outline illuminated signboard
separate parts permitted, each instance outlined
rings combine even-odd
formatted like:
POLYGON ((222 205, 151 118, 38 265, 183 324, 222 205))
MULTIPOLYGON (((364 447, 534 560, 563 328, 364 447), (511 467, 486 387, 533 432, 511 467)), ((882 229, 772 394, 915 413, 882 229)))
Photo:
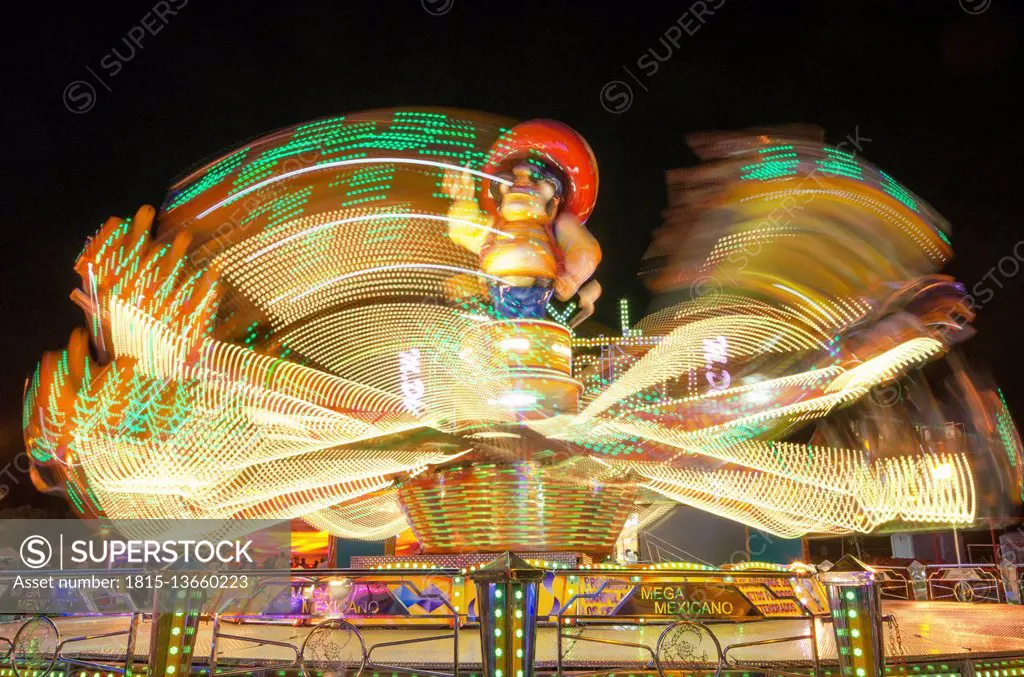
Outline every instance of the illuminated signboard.
POLYGON ((751 603, 735 586, 718 583, 695 583, 674 581, 644 583, 636 586, 620 605, 615 615, 622 616, 628 615, 645 616, 658 615, 703 618, 745 618, 761 616, 751 603))

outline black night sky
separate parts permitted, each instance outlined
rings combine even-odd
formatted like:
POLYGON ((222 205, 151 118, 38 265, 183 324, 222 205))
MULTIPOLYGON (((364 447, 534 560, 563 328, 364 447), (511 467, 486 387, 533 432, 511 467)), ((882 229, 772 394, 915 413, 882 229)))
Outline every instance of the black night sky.
MULTIPOLYGON (((376 107, 435 105, 485 110, 518 118, 552 117, 570 124, 590 140, 601 166, 601 194, 590 224, 606 252, 597 276, 607 292, 598 316, 614 325, 620 296, 646 300, 635 273, 665 204, 664 171, 696 162, 683 140, 686 132, 792 122, 820 124, 833 144, 853 135, 862 139, 863 155, 906 184, 953 223, 956 258, 947 272, 994 292, 982 306, 966 354, 996 374, 1019 421, 1024 414, 1021 300, 1024 272, 1011 277, 992 270, 1024 237, 1020 222, 1024 148, 1020 102, 1022 4, 1011 0, 929 0, 922 2, 756 2, 752 0, 577 2, 518 0, 379 0, 285 1, 145 0, 132 3, 22 3, 17 20, 8 5, 3 42, 8 49, 0 114, 4 174, 0 199, 3 325, 0 367, 0 469, 21 453, 20 413, 23 384, 43 351, 63 346, 82 316, 67 297, 78 281, 71 267, 85 240, 110 215, 130 216, 141 203, 160 204, 170 180, 203 159, 277 128, 316 118, 376 107), (630 102, 619 89, 603 89, 617 79, 633 88, 630 102)), ((0 509, 26 504, 62 506, 36 495, 26 476, 12 468, 20 483, 0 477, 11 493, 0 499, 0 509)))

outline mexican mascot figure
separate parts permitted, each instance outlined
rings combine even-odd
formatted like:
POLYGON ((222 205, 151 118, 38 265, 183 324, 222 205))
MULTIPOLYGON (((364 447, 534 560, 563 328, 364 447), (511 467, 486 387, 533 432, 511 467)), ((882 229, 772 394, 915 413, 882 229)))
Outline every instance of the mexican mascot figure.
POLYGON ((601 259, 600 246, 584 225, 594 206, 598 187, 597 162, 587 142, 571 128, 553 120, 531 120, 517 125, 497 139, 484 170, 479 205, 474 199, 474 175, 468 171, 448 170, 443 184, 451 199, 449 235, 454 242, 480 256, 480 267, 488 282, 492 307, 497 317, 542 319, 552 297, 566 302, 579 293, 579 311, 570 322, 573 327, 590 315, 602 289, 595 279, 588 281, 601 259))

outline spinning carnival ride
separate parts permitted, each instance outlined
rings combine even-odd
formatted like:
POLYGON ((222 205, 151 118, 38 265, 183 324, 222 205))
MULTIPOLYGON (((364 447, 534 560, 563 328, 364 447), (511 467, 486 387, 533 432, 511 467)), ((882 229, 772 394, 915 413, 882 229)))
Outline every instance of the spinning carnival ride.
POLYGON ((950 391, 926 381, 917 367, 942 358, 967 332, 971 312, 961 286, 935 273, 952 255, 942 219, 887 174, 798 130, 700 137, 694 142, 707 164, 674 177, 687 190, 673 194, 669 222, 656 236, 645 274, 660 308, 614 339, 577 337, 572 327, 589 314, 601 288, 591 279, 601 251, 584 225, 597 197, 597 163, 581 136, 551 120, 515 124, 473 112, 393 110, 362 113, 304 124, 258 139, 196 170, 175 184, 159 212, 143 206, 132 219, 110 218, 88 244, 75 265, 83 284, 72 296, 89 320, 62 351, 46 353, 25 394, 24 431, 38 488, 64 492, 81 515, 120 518, 300 518, 341 538, 384 539, 411 527, 425 552, 564 551, 607 553, 632 513, 642 526, 682 502, 782 536, 956 525, 1015 514, 1020 507, 1021 443, 1001 397, 951 361, 950 391), (963 435, 922 435, 949 420, 951 407, 961 419, 963 435), (881 404, 873 394, 896 383, 901 396, 881 404))

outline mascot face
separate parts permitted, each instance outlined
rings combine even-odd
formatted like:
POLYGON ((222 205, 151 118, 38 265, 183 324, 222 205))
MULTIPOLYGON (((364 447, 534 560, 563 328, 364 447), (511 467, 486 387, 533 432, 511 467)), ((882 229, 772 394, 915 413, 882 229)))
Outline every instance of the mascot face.
POLYGON ((561 184, 553 174, 534 165, 523 162, 516 164, 512 171, 512 185, 499 184, 497 200, 499 204, 498 211, 502 218, 509 222, 530 221, 548 222, 553 218, 557 209, 561 193, 561 184))
MULTIPOLYGON (((517 168, 524 163, 535 176, 539 174, 555 186, 556 203, 547 207, 553 217, 554 209, 563 208, 574 215, 581 223, 585 223, 595 204, 598 185, 597 162, 588 144, 575 130, 562 123, 550 120, 531 120, 516 125, 505 133, 491 148, 489 160, 482 170, 489 174, 497 174, 511 165, 517 168)), ((484 209, 493 214, 499 214, 500 188, 488 179, 484 179, 481 200, 484 209)), ((515 176, 505 175, 507 179, 515 181, 515 176)))

